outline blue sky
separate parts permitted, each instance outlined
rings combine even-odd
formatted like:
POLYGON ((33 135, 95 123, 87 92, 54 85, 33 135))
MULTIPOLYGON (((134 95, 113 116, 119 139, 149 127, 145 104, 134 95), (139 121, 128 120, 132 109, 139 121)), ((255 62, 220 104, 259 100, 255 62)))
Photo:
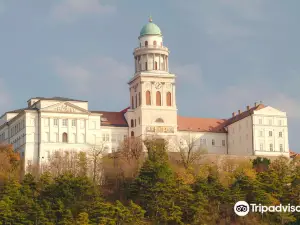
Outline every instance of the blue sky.
POLYGON ((208 117, 229 118, 233 111, 244 110, 247 105, 253 105, 255 101, 262 101, 266 104, 287 112, 289 125, 290 148, 300 152, 300 145, 297 139, 297 130, 300 125, 300 44, 299 15, 300 1, 296 0, 285 1, 275 0, 163 0, 142 1, 138 0, 102 0, 54 0, 50 1, 30 0, 25 1, 9 0, 0 0, 0 112, 27 106, 26 102, 30 97, 39 96, 49 97, 54 96, 71 97, 90 101, 90 109, 119 111, 126 107, 129 102, 127 82, 133 75, 134 64, 132 52, 138 43, 137 39, 141 28, 147 22, 150 12, 153 17, 153 22, 160 26, 164 36, 164 44, 170 48, 170 71, 177 74, 177 103, 180 115, 199 117, 208 117))

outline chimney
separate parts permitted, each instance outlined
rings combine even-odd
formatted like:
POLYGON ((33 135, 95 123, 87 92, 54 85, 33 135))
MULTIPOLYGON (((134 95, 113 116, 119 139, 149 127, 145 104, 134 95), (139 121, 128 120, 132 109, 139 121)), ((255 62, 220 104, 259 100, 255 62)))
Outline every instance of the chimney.
POLYGON ((248 104, 247 109, 248 110, 250 110, 250 106, 248 104))
POLYGON ((254 104, 255 107, 258 105, 256 101, 254 104))
POLYGON ((241 110, 238 110, 238 114, 241 114, 241 110))
POLYGON ((236 115, 234 111, 232 114, 232 118, 233 117, 236 115))

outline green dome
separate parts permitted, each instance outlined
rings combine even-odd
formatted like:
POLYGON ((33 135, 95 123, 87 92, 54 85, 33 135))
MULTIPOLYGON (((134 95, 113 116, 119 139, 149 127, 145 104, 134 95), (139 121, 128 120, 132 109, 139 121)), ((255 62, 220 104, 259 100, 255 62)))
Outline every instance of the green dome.
POLYGON ((151 17, 148 24, 144 25, 140 32, 140 36, 149 35, 162 35, 160 28, 155 24, 153 23, 151 17))

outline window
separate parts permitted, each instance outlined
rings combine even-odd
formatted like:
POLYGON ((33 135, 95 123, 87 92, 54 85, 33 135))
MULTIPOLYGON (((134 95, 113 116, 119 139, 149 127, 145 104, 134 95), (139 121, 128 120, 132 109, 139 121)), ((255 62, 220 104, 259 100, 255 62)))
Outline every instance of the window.
POLYGON ((136 126, 136 120, 135 118, 134 122, 135 128, 136 126))
POLYGON ((105 134, 105 141, 109 141, 109 134, 105 134))
POLYGON ((224 147, 226 144, 225 140, 222 140, 222 146, 224 147))
POLYGON ((154 65, 154 70, 158 70, 158 64, 155 60, 154 65))
POLYGON ((135 107, 137 108, 138 107, 137 96, 136 94, 135 99, 135 107))
POLYGON ((139 91, 139 107, 141 104, 141 93, 139 91))
POLYGON ((132 95, 131 102, 131 108, 134 109, 134 97, 132 95))
POLYGON ((117 135, 116 134, 112 134, 111 140, 113 143, 117 142, 117 135))
POLYGON ((206 139, 200 139, 200 145, 206 145, 206 139))
POLYGON ((145 46, 148 47, 148 41, 145 41, 145 46))
POLYGON ((156 46, 157 44, 157 42, 155 41, 153 41, 153 45, 156 46))
POLYGON ((278 125, 281 126, 282 126, 282 121, 280 120, 278 120, 278 125))
POLYGON ((259 136, 262 137, 263 137, 263 131, 259 131, 259 136))
POLYGON ((161 106, 161 94, 158 90, 156 93, 156 106, 161 106))
POLYGON ((270 144, 269 147, 270 147, 270 151, 273 151, 273 144, 270 144))
POLYGON ((92 129, 96 129, 96 121, 92 121, 92 129))
POLYGON ((147 91, 146 92, 146 105, 151 105, 151 94, 149 90, 147 91))
POLYGON ((261 126, 262 122, 262 119, 259 119, 259 123, 261 126))
POLYGON ((63 126, 67 126, 68 123, 67 122, 68 120, 67 119, 63 119, 62 124, 63 126))
POLYGON ((280 152, 283 152, 283 144, 280 144, 279 146, 280 152))
POLYGON ((81 120, 81 129, 85 128, 85 120, 81 120))
POLYGON ((59 142, 59 137, 58 133, 55 133, 55 142, 59 142))
POLYGON ((135 120, 131 119, 131 127, 134 127, 134 121, 135 120))
POLYGON ((272 131, 269 131, 269 137, 272 137, 272 131))
POLYGON ((123 137, 125 141, 127 139, 127 135, 125 135, 123 137))
POLYGON ((279 132, 279 137, 282 137, 282 132, 279 132))
POLYGON ((67 143, 68 141, 68 136, 66 132, 65 131, 62 135, 62 142, 67 143))
POLYGON ((145 70, 148 70, 148 65, 146 61, 145 64, 145 70))
POLYGON ((77 142, 77 138, 75 132, 73 135, 73 140, 75 144, 77 142))
POLYGON ((166 97, 167 106, 171 106, 171 93, 169 92, 167 92, 166 97))
POLYGON ((106 139, 105 138, 105 134, 102 134, 102 140, 104 143, 106 139))
POLYGON ((269 125, 272 125, 272 120, 270 118, 269 123, 269 125))
POLYGON ((74 126, 75 128, 76 124, 76 120, 74 118, 72 121, 72 126, 74 126))
POLYGON ((134 131, 131 131, 131 137, 134 137, 134 131))
POLYGON ((154 121, 157 123, 164 123, 164 120, 162 118, 158 118, 154 121))
POLYGON ((263 143, 260 143, 260 151, 263 151, 264 150, 263 143))
POLYGON ((215 141, 216 140, 212 139, 212 145, 215 146, 215 141))
POLYGON ((53 121, 54 122, 54 126, 58 126, 58 119, 55 118, 53 121))

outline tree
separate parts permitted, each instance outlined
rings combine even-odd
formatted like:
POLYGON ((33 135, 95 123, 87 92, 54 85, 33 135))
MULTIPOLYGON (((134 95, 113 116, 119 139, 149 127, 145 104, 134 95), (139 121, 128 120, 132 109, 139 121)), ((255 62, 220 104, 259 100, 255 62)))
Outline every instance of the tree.
POLYGON ((106 144, 107 143, 103 142, 98 145, 93 146, 89 149, 88 154, 89 162, 92 173, 92 179, 94 183, 100 183, 101 181, 101 177, 102 173, 101 168, 101 162, 104 155, 107 154, 106 145, 106 144))
POLYGON ((81 225, 89 225, 89 216, 86 212, 82 212, 81 214, 80 212, 76 221, 76 224, 81 225))
POLYGON ((208 152, 196 143, 199 142, 199 138, 190 133, 187 134, 187 135, 179 137, 176 141, 176 148, 179 150, 181 162, 183 164, 184 168, 188 169, 191 165, 199 161, 201 158, 203 154, 207 153, 208 152))
POLYGON ((0 166, 0 182, 9 179, 19 179, 21 170, 20 157, 19 153, 14 152, 13 145, 1 144, 0 145, 0 159, 1 157, 0 166))
POLYGON ((267 170, 270 164, 270 160, 267 158, 258 157, 252 161, 253 167, 254 168, 255 168, 257 172, 263 172, 267 170))

